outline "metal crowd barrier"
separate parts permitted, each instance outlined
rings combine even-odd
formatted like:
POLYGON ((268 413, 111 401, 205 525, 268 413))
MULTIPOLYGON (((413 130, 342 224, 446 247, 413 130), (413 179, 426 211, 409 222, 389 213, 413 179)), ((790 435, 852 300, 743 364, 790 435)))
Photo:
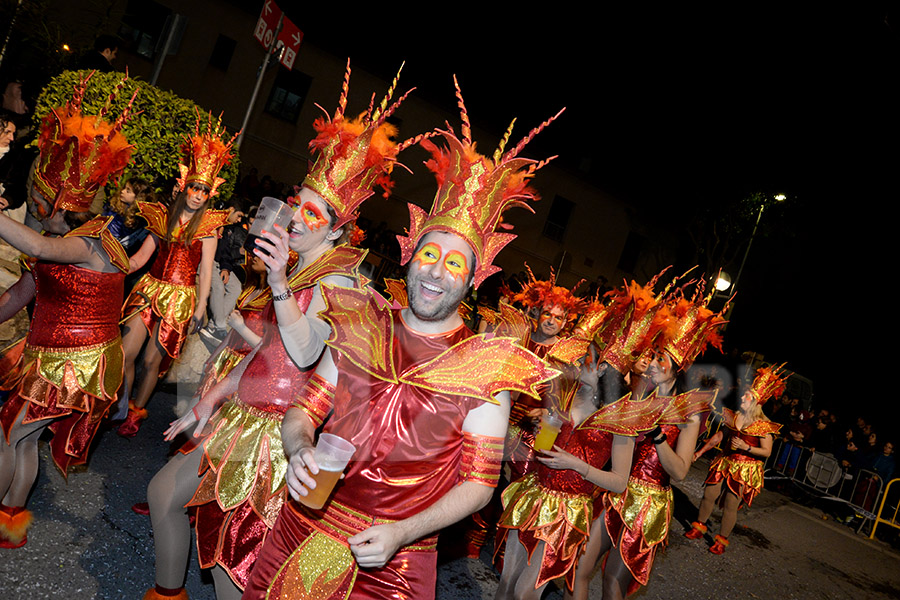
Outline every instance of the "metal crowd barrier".
POLYGON ((900 478, 894 478, 888 484, 883 495, 877 512, 875 516, 869 538, 874 539, 876 529, 879 523, 883 523, 892 527, 900 529, 900 521, 898 521, 898 510, 900 510, 900 501, 898 501, 898 495, 891 496, 892 485, 897 484, 894 490, 900 489, 900 478), (889 513, 892 508, 894 512, 889 519, 884 518, 884 513, 886 507, 889 513), (889 502, 893 502, 894 506, 890 506, 889 502))
POLYGON ((888 495, 884 491, 884 483, 875 472, 863 469, 844 469, 831 454, 816 452, 808 448, 778 439, 774 441, 772 453, 765 462, 765 478, 769 481, 788 481, 825 499, 845 504, 862 518, 856 532, 860 532, 864 526, 871 523, 873 533, 875 523, 884 522, 896 527, 900 527, 897 523, 897 508, 894 507, 894 520, 880 520, 872 510, 880 499, 882 508, 888 495))

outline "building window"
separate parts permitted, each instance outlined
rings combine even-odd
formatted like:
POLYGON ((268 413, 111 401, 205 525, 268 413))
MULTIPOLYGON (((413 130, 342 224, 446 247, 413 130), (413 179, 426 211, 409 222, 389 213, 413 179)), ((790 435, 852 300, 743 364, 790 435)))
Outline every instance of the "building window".
POLYGON ((562 242, 572 211, 574 207, 574 203, 560 196, 556 196, 553 201, 543 231, 544 236, 558 242, 562 242))
MULTIPOLYGON (((153 0, 129 0, 118 34, 133 52, 152 61, 159 49, 161 38, 166 28, 167 21, 173 13, 170 9, 153 0)), ((168 53, 173 54, 177 44, 172 44, 168 53)), ((176 41, 180 43, 181 30, 176 35, 176 41)))
POLYGON ((228 68, 236 47, 236 41, 224 35, 219 34, 212 52, 209 63, 210 66, 226 71, 228 68))
POLYGON ((308 93, 311 82, 311 77, 298 71, 290 71, 280 68, 266 104, 265 111, 276 117, 294 124, 296 123, 304 101, 308 93))

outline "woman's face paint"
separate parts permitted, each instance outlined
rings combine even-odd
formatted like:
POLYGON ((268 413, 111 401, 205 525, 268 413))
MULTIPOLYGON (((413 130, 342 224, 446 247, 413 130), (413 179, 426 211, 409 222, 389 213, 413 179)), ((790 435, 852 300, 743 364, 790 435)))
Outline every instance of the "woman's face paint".
POLYGON ((323 215, 321 211, 317 205, 310 201, 308 201, 303 203, 300 207, 301 216, 305 224, 310 231, 316 231, 322 227, 329 225, 329 219, 323 215))
MULTIPOLYGON (((466 257, 460 251, 452 250, 443 259, 443 265, 446 271, 455 279, 467 280, 470 271, 469 270, 466 257)), ((425 267, 436 263, 441 260, 443 253, 441 246, 432 242, 423 245, 413 258, 413 262, 419 261, 420 267, 425 267)))

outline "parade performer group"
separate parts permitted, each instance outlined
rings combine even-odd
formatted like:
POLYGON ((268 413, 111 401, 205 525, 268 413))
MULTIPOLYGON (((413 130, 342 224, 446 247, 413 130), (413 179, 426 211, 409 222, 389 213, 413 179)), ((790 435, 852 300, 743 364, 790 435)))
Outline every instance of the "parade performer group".
MULTIPOLYGON (((163 433, 168 442, 187 432, 188 439, 147 486, 155 550, 155 581, 143 599, 188 599, 184 587, 194 518, 199 565, 211 569, 218 599, 434 598, 436 586, 438 531, 473 514, 468 551, 476 557, 492 526, 497 525, 494 558, 502 572, 496 598, 539 599, 553 579, 564 581, 566 598, 585 599, 598 562, 603 559, 603 598, 621 598, 648 583, 655 557, 667 542, 673 510, 671 480, 684 478, 694 460, 720 442, 724 450, 711 464, 697 520, 685 536, 702 538, 717 500, 723 507, 722 527, 709 552, 724 553, 740 504, 750 504, 763 486, 762 466, 778 427, 764 417, 760 406, 784 387, 781 368, 761 369, 736 411, 724 410, 724 428, 695 453, 703 413, 711 412, 716 393, 684 388, 685 373, 709 344, 719 347, 723 317, 709 309, 701 288, 690 297, 674 282, 661 292, 633 282, 588 303, 550 277, 541 281, 532 273, 512 304, 481 312, 492 324, 480 335, 466 327, 462 300, 500 268, 492 263, 514 237, 503 213, 538 199, 530 180, 548 162, 522 158, 523 148, 560 114, 549 119, 508 150, 511 126, 490 159, 477 153, 461 91, 453 78, 462 122, 459 136, 448 126, 398 143, 396 127, 388 122, 407 94, 393 101, 397 77, 382 101, 354 117, 348 114, 349 61, 337 109, 315 121, 308 174, 287 202, 294 209, 289 226, 263 231, 247 260, 248 282, 229 320, 232 330, 208 361, 190 408, 163 433), (391 303, 372 291, 359 270, 367 253, 349 243, 360 208, 380 187, 388 197, 399 152, 416 143, 427 151, 438 188, 429 211, 409 203, 410 227, 398 237, 407 283, 390 282, 391 303), (306 505, 324 465, 317 463, 316 446, 322 434, 342 437, 356 450, 321 509, 306 505), (535 450, 536 429, 552 415, 562 424, 549 450, 535 450), (510 484, 496 491, 506 458, 510 484), (480 512, 493 498, 502 498, 502 510, 480 512)), ((38 473, 37 438, 49 428, 51 458, 64 474, 84 462, 102 421, 128 405, 120 436, 137 435, 154 388, 205 318, 217 238, 229 212, 209 209, 234 150, 219 119, 198 124, 184 144, 177 196, 170 205, 152 202, 148 181, 136 175, 115 186, 133 151, 122 131, 132 104, 113 122, 107 116, 112 99, 98 116, 80 112, 90 75, 79 83, 69 103, 48 113, 41 130, 33 196, 47 236, 0 215, 0 237, 29 257, 23 277, 0 297, 0 323, 36 300, 28 335, 0 355, 0 388, 11 393, 0 409, 0 549, 24 546, 31 517, 25 505, 38 473), (105 215, 96 218, 88 208, 107 181, 118 191, 105 215), (151 264, 125 300, 125 275, 151 264)))
POLYGON ((0 321, 5 321, 34 299, 34 316, 26 338, 11 348, 0 358, 1 388, 12 392, 0 411, 4 439, 0 446, 0 547, 13 548, 26 544, 31 515, 24 506, 38 473, 38 438, 48 427, 53 433, 50 456, 65 476, 71 466, 86 463, 89 447, 104 417, 115 401, 123 372, 122 342, 118 324, 122 303, 124 279, 129 267, 127 253, 108 230, 112 217, 95 217, 87 212, 100 187, 123 171, 133 150, 121 131, 129 110, 112 123, 104 119, 106 109, 99 115, 83 115, 80 107, 90 76, 76 86, 74 95, 65 107, 53 109, 43 121, 39 140, 40 158, 35 174, 35 199, 47 237, 0 214, 0 238, 34 259, 25 273, 0 299, 0 321))

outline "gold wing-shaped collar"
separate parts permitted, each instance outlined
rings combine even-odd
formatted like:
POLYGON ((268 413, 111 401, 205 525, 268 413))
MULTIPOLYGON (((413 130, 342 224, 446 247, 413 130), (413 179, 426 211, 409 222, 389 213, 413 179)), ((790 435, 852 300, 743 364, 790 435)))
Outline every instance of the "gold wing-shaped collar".
POLYGON ((83 224, 77 228, 68 232, 64 237, 80 237, 99 238, 104 249, 110 259, 111 264, 124 273, 128 273, 130 269, 129 258, 126 251, 121 244, 108 230, 108 226, 113 219, 112 216, 98 216, 83 224))
POLYGON ((314 285, 322 278, 333 275, 343 275, 350 278, 358 279, 358 268, 369 251, 345 245, 338 245, 320 256, 314 261, 289 277, 288 282, 290 289, 294 292, 314 285))

